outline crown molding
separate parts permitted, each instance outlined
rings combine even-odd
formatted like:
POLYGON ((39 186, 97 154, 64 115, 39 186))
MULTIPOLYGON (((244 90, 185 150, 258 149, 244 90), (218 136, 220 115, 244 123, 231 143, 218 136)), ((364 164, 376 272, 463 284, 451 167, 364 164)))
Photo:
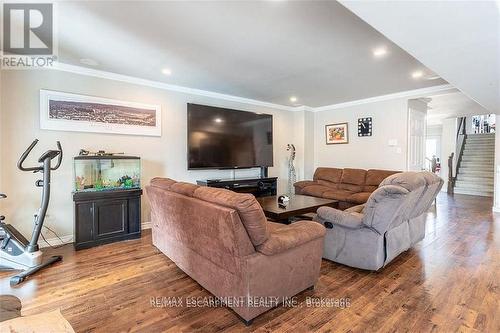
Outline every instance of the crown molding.
POLYGON ((151 80, 143 79, 131 76, 93 69, 81 66, 71 65, 59 62, 55 62, 51 69, 83 75, 123 82, 138 85, 188 94, 235 102, 287 111, 298 112, 296 111, 318 112, 332 110, 370 103, 408 97, 423 97, 427 95, 450 90, 456 90, 456 88, 449 84, 441 85, 395 93, 341 103, 317 107, 312 107, 304 105, 300 106, 289 106, 225 94, 204 90, 185 87, 151 80))
POLYGON ((292 107, 284 105, 267 102, 241 97, 219 93, 198 89, 191 88, 150 80, 104 71, 89 68, 85 67, 56 62, 51 69, 83 75, 106 79, 144 86, 171 91, 200 96, 223 100, 271 108, 287 111, 295 111, 296 107, 292 107))
POLYGON ((406 98, 411 97, 415 98, 419 97, 423 97, 427 95, 445 91, 448 90, 456 90, 456 88, 449 84, 443 84, 445 85, 440 85, 417 89, 404 91, 390 94, 377 96, 364 99, 357 100, 313 108, 314 112, 328 111, 343 108, 366 104, 375 102, 379 102, 384 101, 401 98, 406 98))

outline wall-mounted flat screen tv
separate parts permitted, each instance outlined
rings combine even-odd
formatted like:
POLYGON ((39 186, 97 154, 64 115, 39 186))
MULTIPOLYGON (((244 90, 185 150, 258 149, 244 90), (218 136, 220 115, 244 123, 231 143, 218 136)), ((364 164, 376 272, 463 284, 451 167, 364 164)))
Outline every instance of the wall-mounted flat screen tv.
POLYGON ((235 110, 189 103, 187 107, 188 125, 188 169, 218 169, 264 167, 273 166, 273 130, 272 115, 235 110))

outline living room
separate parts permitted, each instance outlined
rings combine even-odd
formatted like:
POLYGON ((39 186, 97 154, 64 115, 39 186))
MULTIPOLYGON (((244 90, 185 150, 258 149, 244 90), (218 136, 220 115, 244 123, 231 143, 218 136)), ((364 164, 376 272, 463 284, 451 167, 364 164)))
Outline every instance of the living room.
MULTIPOLYGON (((500 196, 452 194, 464 152, 476 133, 462 131, 457 117, 467 114, 442 112, 440 170, 433 169, 425 159, 426 119, 436 111, 440 97, 461 93, 464 99, 493 115, 498 111, 498 29, 498 5, 494 2, 397 3, 276 1, 223 3, 224 2, 57 2, 51 7, 30 8, 54 19, 54 64, 15 69, 26 56, 4 48, 0 78, 0 192, 8 196, 0 200, 2 250, 2 265, 18 270, 1 272, 1 323, 18 331, 247 331, 260 330, 349 331, 498 330, 498 273, 499 245, 495 229, 500 196), (253 275, 257 295, 265 304, 239 306, 218 302, 228 296, 242 296, 227 276, 243 281, 253 275), (10 245, 28 260, 37 252, 48 265, 15 264, 10 245), (239 263, 238 251, 257 253, 264 259, 239 263), (104 116, 98 120, 83 119, 83 114, 97 105, 104 116), (415 22, 400 22, 408 12, 429 25, 421 30, 415 22), (104 180, 103 175, 117 165, 121 176, 104 180), (456 44, 473 46, 469 54, 454 53, 456 44), (142 124, 119 123, 134 113, 142 124), (240 139, 261 128, 267 129, 250 141, 240 139), (456 34, 449 26, 461 26, 468 34, 456 34), (400 200, 405 209, 391 206, 392 199, 400 200), (210 138, 200 150, 201 134, 210 138), (247 221, 246 204, 255 216, 247 221), (456 153, 450 168, 445 158, 456 153), (342 238, 343 227, 354 236, 342 238), (223 266, 233 275, 219 275, 223 266), (35 167, 34 174, 17 169, 35 167), (377 230, 379 221, 384 221, 385 230, 377 230), (23 244, 36 237, 38 244, 23 244), (76 113, 64 112, 69 104, 76 113), (225 135, 215 135, 214 125, 225 135), (374 233, 365 238, 365 227, 374 233), (439 45, 441 54, 431 52, 439 45), (437 19, 446 13, 446 22, 437 19), (268 228, 262 235, 253 232, 268 228), (436 28, 443 34, 432 36, 436 28)), ((484 149, 497 156, 496 132, 488 132, 484 149)), ((4 3, 2 12, 27 10, 4 3)), ((7 25, 13 30, 16 15, 12 14, 7 25)), ((38 60, 50 58, 36 53, 38 60)))

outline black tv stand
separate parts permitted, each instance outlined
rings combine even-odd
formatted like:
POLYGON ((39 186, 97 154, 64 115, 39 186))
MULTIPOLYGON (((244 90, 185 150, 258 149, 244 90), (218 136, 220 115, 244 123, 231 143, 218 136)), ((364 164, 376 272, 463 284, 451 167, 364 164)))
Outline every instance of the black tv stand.
POLYGON ((277 191, 277 177, 257 177, 255 178, 245 178, 223 179, 218 179, 198 180, 197 184, 201 186, 205 186, 219 188, 223 188, 231 190, 236 192, 243 193, 250 193, 257 197, 268 196, 276 195, 277 191))

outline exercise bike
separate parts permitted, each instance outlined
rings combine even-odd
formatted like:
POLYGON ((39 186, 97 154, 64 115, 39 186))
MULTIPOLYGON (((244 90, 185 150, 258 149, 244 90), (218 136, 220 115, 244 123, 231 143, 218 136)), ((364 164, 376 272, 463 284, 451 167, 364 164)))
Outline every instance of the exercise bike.
MULTIPOLYGON (((30 153, 38 142, 36 138, 21 156, 16 166, 22 171, 29 171, 35 173, 41 172, 43 177, 35 182, 35 186, 42 188, 41 204, 37 213, 34 217, 34 228, 31 237, 29 241, 16 229, 12 225, 4 223, 5 217, 0 215, 0 269, 7 269, 24 270, 24 271, 10 278, 10 285, 16 285, 22 282, 28 277, 58 261, 62 260, 62 256, 52 256, 46 261, 42 263, 42 253, 39 248, 38 242, 41 232, 49 203, 50 193, 51 172, 59 168, 62 162, 63 152, 59 141, 57 141, 57 146, 58 150, 48 150, 39 157, 38 161, 40 165, 32 167, 25 167, 23 164, 30 153), (51 166, 51 161, 58 156, 57 162, 55 166, 51 166)), ((0 199, 6 198, 6 194, 0 194, 0 199)))

